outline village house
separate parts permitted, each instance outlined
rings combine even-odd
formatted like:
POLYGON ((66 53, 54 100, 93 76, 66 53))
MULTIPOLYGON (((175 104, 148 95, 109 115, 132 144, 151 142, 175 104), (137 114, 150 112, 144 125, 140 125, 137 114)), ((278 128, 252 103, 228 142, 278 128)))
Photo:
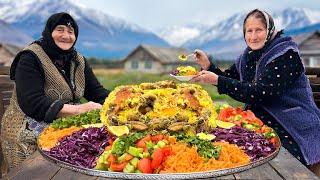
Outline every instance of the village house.
POLYGON ((11 44, 0 43, 0 66, 10 66, 14 58, 18 52, 22 50, 22 48, 11 44))
POLYGON ((304 65, 307 67, 320 67, 320 31, 313 31, 315 32, 306 33, 295 36, 293 36, 293 40, 298 44, 300 52, 300 54, 303 60, 304 65))
POLYGON ((178 58, 179 55, 184 54, 186 55, 192 52, 182 48, 163 47, 159 47, 147 45, 140 45, 135 49, 123 60, 124 66, 125 71, 136 71, 150 73, 167 73, 171 72, 179 66, 183 65, 184 66, 189 65, 193 66, 197 66, 194 60, 190 60, 184 61, 180 61, 178 58))

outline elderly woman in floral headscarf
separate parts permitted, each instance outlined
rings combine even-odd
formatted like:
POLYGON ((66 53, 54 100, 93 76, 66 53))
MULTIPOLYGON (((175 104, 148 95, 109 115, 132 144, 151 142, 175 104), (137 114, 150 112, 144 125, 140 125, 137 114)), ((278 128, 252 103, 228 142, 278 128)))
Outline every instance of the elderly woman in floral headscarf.
POLYGON ((102 104, 109 93, 109 91, 103 88, 97 80, 87 62, 85 58, 75 50, 74 46, 77 40, 79 32, 77 22, 68 14, 63 12, 54 14, 49 18, 42 34, 42 38, 34 42, 17 54, 12 65, 10 74, 11 79, 15 81, 16 86, 8 108, 4 114, 1 126, 2 140, 2 146, 5 159, 11 168, 16 166, 36 150, 36 137, 47 124, 52 122, 56 118, 83 113, 90 110, 102 108, 102 104), (90 102, 83 104, 79 104, 82 97, 86 98, 90 102))
POLYGON ((275 28, 273 19, 269 14, 261 10, 255 9, 246 15, 243 25, 243 32, 245 41, 248 46, 231 67, 223 72, 212 63, 204 52, 200 50, 195 50, 195 59, 203 70, 191 81, 216 85, 220 94, 226 94, 237 100, 245 103, 245 109, 250 109, 266 124, 274 129, 280 137, 283 146, 299 160, 304 164, 309 165, 319 176, 320 146, 320 112, 313 100, 312 93, 308 80, 304 73, 304 69, 297 45, 291 38, 282 36, 282 31, 278 32, 275 28))

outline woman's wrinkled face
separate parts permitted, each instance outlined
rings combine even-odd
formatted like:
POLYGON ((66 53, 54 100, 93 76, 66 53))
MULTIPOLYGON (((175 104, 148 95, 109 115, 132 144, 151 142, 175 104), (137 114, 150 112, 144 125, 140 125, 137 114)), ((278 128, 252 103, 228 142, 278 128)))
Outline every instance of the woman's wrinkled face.
POLYGON ((267 35, 267 31, 266 26, 261 20, 254 17, 250 17, 246 20, 245 25, 245 40, 247 44, 252 50, 256 50, 260 49, 264 46, 266 39, 267 35))
POLYGON ((69 50, 73 45, 76 39, 74 31, 75 30, 71 27, 70 27, 63 25, 60 25, 56 26, 52 33, 52 37, 56 45, 63 50, 69 50))

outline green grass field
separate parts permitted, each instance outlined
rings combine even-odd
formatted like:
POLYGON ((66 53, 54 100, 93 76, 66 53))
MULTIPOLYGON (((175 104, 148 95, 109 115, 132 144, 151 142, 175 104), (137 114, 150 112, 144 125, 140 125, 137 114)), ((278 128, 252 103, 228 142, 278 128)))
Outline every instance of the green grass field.
MULTIPOLYGON (((114 71, 99 69, 95 69, 94 72, 99 80, 106 89, 112 90, 116 87, 120 85, 135 84, 139 84, 145 82, 154 82, 164 80, 174 80, 173 78, 168 75, 150 74, 143 73, 139 72, 133 72, 127 73, 123 72, 120 70, 116 71, 115 69, 114 71)), ((240 106, 244 105, 243 104, 239 102, 234 100, 228 96, 226 95, 221 95, 217 92, 217 88, 215 86, 207 85, 202 85, 202 86, 209 94, 214 102, 226 102, 235 107, 240 106)))

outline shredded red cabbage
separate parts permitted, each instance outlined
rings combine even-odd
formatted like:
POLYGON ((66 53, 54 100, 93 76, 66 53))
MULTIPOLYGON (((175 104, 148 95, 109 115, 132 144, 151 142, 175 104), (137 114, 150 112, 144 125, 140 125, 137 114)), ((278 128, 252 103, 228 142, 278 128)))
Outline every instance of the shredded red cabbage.
POLYGON ((216 135, 215 141, 225 141, 243 148, 250 157, 252 161, 258 160, 259 158, 268 156, 270 154, 275 151, 275 146, 270 142, 262 135, 238 126, 235 126, 230 129, 228 129, 214 128, 212 134, 216 135))
POLYGON ((58 145, 48 151, 45 151, 46 154, 62 161, 67 162, 71 164, 87 168, 91 168, 95 167, 96 163, 96 158, 104 151, 105 147, 110 143, 107 141, 113 137, 107 133, 105 126, 99 128, 93 128, 93 127, 85 129, 75 132, 71 135, 63 138, 59 141, 58 145))

